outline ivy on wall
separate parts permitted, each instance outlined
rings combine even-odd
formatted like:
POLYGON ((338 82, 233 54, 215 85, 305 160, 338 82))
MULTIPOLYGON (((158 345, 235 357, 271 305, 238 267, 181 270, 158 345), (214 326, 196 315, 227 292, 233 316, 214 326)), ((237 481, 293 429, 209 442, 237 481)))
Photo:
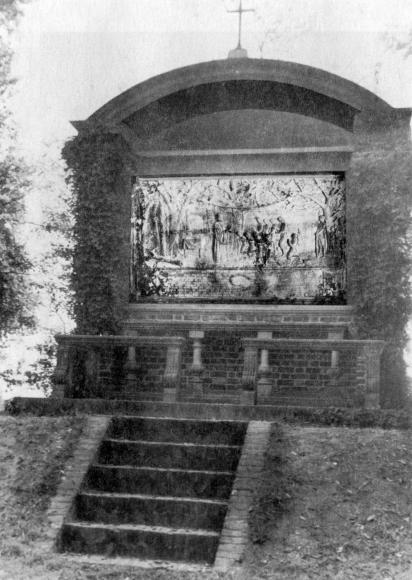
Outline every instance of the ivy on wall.
POLYGON ((130 160, 128 145, 120 135, 99 131, 91 133, 82 133, 66 143, 62 154, 68 166, 67 180, 73 192, 72 207, 74 220, 73 239, 73 269, 71 283, 73 294, 73 313, 76 323, 76 332, 93 334, 112 333, 116 332, 121 315, 121 305, 119 299, 122 293, 121 282, 116 272, 116 265, 119 259, 119 249, 122 243, 122 232, 119 226, 117 189, 122 178, 127 174, 130 160))
POLYGON ((374 135, 361 144, 361 153, 354 153, 348 183, 348 191, 350 195, 348 206, 348 251, 350 302, 355 308, 359 337, 386 340, 386 345, 382 357, 381 374, 381 401, 384 406, 391 407, 403 405, 407 394, 406 372, 403 352, 406 342, 406 325, 411 314, 411 287, 410 282, 412 258, 410 231, 412 203, 412 162, 410 142, 395 131, 389 137, 386 131, 381 137, 374 135))

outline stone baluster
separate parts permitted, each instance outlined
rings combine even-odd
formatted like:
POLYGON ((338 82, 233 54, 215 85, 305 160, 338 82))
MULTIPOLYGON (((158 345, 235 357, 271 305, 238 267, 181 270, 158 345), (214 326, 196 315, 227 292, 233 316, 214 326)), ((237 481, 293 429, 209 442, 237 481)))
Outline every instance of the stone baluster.
POLYGON ((258 350, 256 346, 252 346, 246 345, 244 352, 244 363, 241 384, 242 382, 242 404, 248 405, 255 404, 255 400, 256 396, 255 392, 257 371, 257 362, 258 350))
POLYGON ((204 331, 190 331, 189 336, 193 341, 193 357, 192 364, 190 368, 191 382, 193 386, 193 390, 194 394, 199 395, 203 395, 203 374, 204 368, 203 366, 201 352, 202 354, 202 340, 204 337, 204 331))
MULTIPOLYGON (((272 385, 272 381, 270 376, 271 372, 271 369, 269 365, 269 352, 267 348, 262 348, 260 355, 260 362, 257 373, 258 378, 257 383, 257 402, 259 403, 264 401, 271 393, 272 385)), ((257 336, 258 339, 272 339, 272 332, 260 331, 257 336)))
POLYGON ((173 402, 177 401, 178 391, 180 384, 181 361, 182 357, 182 347, 184 339, 173 338, 167 346, 167 350, 166 365, 163 377, 163 402, 173 402))

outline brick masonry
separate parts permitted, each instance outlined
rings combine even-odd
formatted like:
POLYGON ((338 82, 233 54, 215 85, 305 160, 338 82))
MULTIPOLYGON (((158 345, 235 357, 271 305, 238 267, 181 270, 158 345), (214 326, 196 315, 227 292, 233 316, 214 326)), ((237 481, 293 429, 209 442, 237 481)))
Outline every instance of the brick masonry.
POLYGON ((88 467, 93 460, 110 421, 111 416, 88 416, 85 431, 81 437, 77 448, 72 458, 66 466, 65 473, 56 494, 52 500, 47 515, 49 526, 48 534, 51 550, 59 541, 59 535, 63 524, 65 520, 69 515, 73 500, 79 489, 86 474, 88 467))
MULTIPOLYGON (((360 355, 351 351, 341 354, 338 377, 330 377, 331 354, 328 350, 314 352, 308 349, 299 352, 283 351, 270 353, 269 362, 271 369, 270 377, 273 384, 273 394, 300 392, 310 388, 323 388, 355 386, 362 381, 356 361, 360 355)), ((256 333, 252 331, 232 331, 223 329, 206 331, 202 344, 202 361, 203 365, 202 380, 205 389, 230 391, 240 389, 244 355, 241 339, 248 337, 255 337, 256 333)), ((136 348, 136 358, 138 367, 136 371, 137 381, 135 386, 124 383, 124 376, 119 377, 117 369, 110 376, 105 369, 102 379, 107 386, 101 390, 112 396, 119 395, 128 399, 139 397, 145 393, 162 398, 162 384, 161 379, 165 365, 166 353, 164 346, 148 346, 136 348), (120 378, 124 385, 114 390, 109 385, 117 384, 120 378)), ((193 355, 193 344, 187 329, 181 329, 179 334, 186 339, 182 354, 181 392, 190 392, 192 385, 192 376, 190 371, 193 355)), ((175 335, 176 329, 164 327, 155 329, 140 328, 140 335, 157 335, 162 336, 175 335)), ((295 333, 289 332, 285 329, 281 336, 292 337, 295 333)), ((315 338, 323 338, 321 330, 317 328, 315 338)))
POLYGON ((263 467, 265 450, 269 442, 271 423, 262 421, 250 421, 248 427, 229 502, 229 506, 225 519, 215 560, 215 569, 226 570, 240 561, 248 541, 248 515, 253 501, 254 495, 263 467))
POLYGON ((172 337, 180 337, 182 346, 178 397, 182 400, 189 400, 200 395, 207 397, 224 397, 226 402, 239 403, 242 396, 242 376, 244 364, 244 339, 257 337, 262 331, 275 339, 308 339, 298 350, 288 349, 288 345, 268 353, 266 381, 270 387, 263 396, 269 404, 303 404, 315 406, 362 406, 366 388, 368 368, 362 346, 343 351, 338 356, 326 345, 324 350, 310 348, 312 339, 327 339, 331 336, 351 338, 352 312, 350 307, 334 306, 304 306, 204 304, 141 304, 131 305, 129 314, 123 325, 123 335, 136 336, 138 340, 133 348, 136 352, 133 374, 127 372, 127 346, 114 346, 97 349, 93 364, 93 376, 97 377, 73 393, 67 391, 66 396, 85 396, 98 398, 150 400, 162 400, 164 396, 164 375, 166 367, 166 349, 164 341, 172 337), (200 358, 195 370, 193 366, 195 345, 200 358), (145 343, 144 336, 153 337, 145 343))
MULTIPOLYGON (((182 353, 181 396, 190 396, 193 390, 191 369, 193 353, 193 343, 188 334, 193 329, 205 331, 201 344, 201 355, 203 366, 201 377, 204 392, 232 392, 240 389, 244 355, 241 338, 253 337, 262 329, 271 330, 273 337, 294 338, 326 338, 330 330, 340 329, 346 336, 352 321, 352 313, 349 307, 335 307, 252 305, 139 304, 130 306, 129 316, 124 328, 125 333, 135 332, 141 335, 179 335, 187 339, 182 353)), ((328 401, 349 385, 356 386, 362 380, 356 373, 356 366, 353 353, 346 353, 341 358, 338 375, 330 376, 331 351, 313 352, 308 349, 299 353, 286 351, 270 353, 271 379, 273 386, 273 396, 299 396, 310 389, 316 389, 323 400, 328 401)), ((161 398, 161 377, 164 353, 161 349, 149 349, 139 348, 136 353, 139 366, 138 373, 138 383, 135 388, 128 386, 127 399, 140 398, 146 394, 161 398)))

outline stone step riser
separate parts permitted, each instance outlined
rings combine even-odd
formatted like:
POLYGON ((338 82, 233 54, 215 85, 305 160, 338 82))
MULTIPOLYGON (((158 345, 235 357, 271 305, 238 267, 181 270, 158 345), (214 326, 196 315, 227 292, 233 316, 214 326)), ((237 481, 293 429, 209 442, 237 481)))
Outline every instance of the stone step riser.
POLYGON ((125 530, 118 528, 112 528, 108 529, 98 525, 81 528, 75 525, 65 524, 62 531, 61 542, 64 551, 86 554, 99 554, 112 557, 116 556, 149 559, 162 559, 174 561, 201 562, 212 563, 218 545, 219 537, 196 534, 176 534, 161 533, 153 531, 125 530))
POLYGON ((162 420, 155 419, 133 418, 120 417, 112 420, 108 433, 108 438, 121 439, 175 442, 181 442, 207 444, 234 445, 242 445, 244 440, 247 424, 234 423, 228 422, 207 422, 176 420, 172 419, 162 420))
POLYGON ((89 470, 86 480, 86 489, 116 493, 135 493, 153 495, 160 495, 176 497, 192 497, 212 499, 225 499, 229 497, 235 474, 206 473, 202 472, 196 473, 184 471, 165 471, 138 469, 140 470, 123 468, 94 466, 89 470))
POLYGON ((227 471, 235 471, 240 454, 241 448, 212 446, 208 447, 179 445, 156 443, 109 441, 103 441, 98 458, 98 463, 116 465, 123 465, 200 470, 227 471))
POLYGON ((190 528, 213 530, 217 531, 221 529, 227 509, 227 503, 213 503, 209 502, 177 500, 154 498, 135 498, 99 496, 90 496, 81 494, 76 497, 75 516, 78 520, 116 524, 135 524, 182 528, 190 524, 190 528))
POLYGON ((240 404, 241 398, 240 396, 232 397, 223 397, 211 395, 204 395, 200 397, 187 396, 183 396, 179 397, 179 402, 191 402, 193 403, 198 402, 212 404, 240 404))
POLYGON ((261 404, 275 405, 287 407, 304 407, 321 408, 336 407, 343 408, 342 402, 337 400, 326 399, 320 399, 308 398, 303 400, 296 397, 296 398, 291 397, 287 399, 287 397, 275 399, 271 397, 269 398, 261 398, 260 401, 261 404))

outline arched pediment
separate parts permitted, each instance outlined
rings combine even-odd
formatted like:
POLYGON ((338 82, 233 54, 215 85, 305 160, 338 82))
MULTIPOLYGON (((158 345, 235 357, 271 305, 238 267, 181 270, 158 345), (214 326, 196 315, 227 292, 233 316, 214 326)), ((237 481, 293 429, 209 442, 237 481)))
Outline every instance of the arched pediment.
MULTIPOLYGON (((272 60, 243 58, 206 62, 181 68, 156 76, 136 85, 108 102, 89 117, 85 123, 107 126, 125 124, 141 137, 144 132, 152 133, 171 125, 202 115, 231 110, 275 110, 302 115, 333 124, 348 131, 352 131, 355 114, 381 119, 392 114, 393 108, 371 92, 348 80, 323 70, 295 63, 272 60)), ((78 122, 74 122, 77 129, 82 125, 78 122)))

